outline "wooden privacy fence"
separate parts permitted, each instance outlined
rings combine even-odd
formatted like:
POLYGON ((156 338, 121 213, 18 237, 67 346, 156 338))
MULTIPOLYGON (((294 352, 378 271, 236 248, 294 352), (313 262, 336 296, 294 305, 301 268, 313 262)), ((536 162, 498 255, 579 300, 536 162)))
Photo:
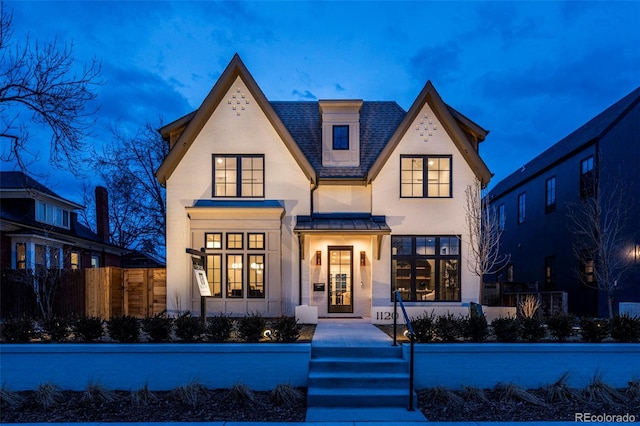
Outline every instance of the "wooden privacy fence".
POLYGON ((115 267, 87 269, 85 277, 85 296, 86 316, 96 316, 106 319, 121 315, 129 315, 141 318, 158 314, 166 309, 166 272, 164 268, 149 269, 145 268, 133 269, 123 269, 115 267))

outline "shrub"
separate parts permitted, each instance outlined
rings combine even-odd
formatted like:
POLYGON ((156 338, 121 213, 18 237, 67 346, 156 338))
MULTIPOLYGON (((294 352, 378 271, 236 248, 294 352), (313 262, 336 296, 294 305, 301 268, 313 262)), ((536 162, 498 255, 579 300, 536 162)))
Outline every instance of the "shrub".
POLYGON ((0 408, 16 407, 20 406, 25 400, 18 392, 10 390, 5 384, 2 384, 0 388, 0 408))
POLYGON ((555 382, 545 387, 544 390, 546 400, 553 403, 581 402, 582 398, 579 391, 568 386, 569 373, 565 373, 555 382))
POLYGON ((612 338, 617 342, 635 342, 640 340, 640 318, 636 317, 630 317, 629 314, 615 315, 610 323, 610 333, 612 338))
POLYGON ((174 322, 176 336, 180 339, 186 342, 194 342, 202 340, 205 329, 205 327, 200 317, 193 317, 189 311, 187 311, 178 315, 174 322))
POLYGON ((238 329, 239 337, 246 342, 258 342, 261 337, 266 325, 266 323, 259 313, 251 313, 251 314, 240 319, 238 329))
POLYGON ((103 322, 101 318, 90 316, 77 317, 73 322, 73 329, 77 339, 78 338, 84 342, 92 342, 102 337, 104 334, 103 322))
POLYGON ((17 318, 9 317, 0 323, 0 334, 5 342, 20 343, 29 342, 35 333, 32 320, 27 318, 17 318))
POLYGON ((281 342, 288 343, 295 342, 299 338, 300 332, 300 325, 298 325, 295 317, 291 317, 283 315, 277 318, 272 325, 274 330, 274 336, 276 341, 281 342))
POLYGON ((510 343, 518 341, 520 334, 521 323, 514 317, 500 317, 493 320, 491 324, 497 341, 505 343, 510 343))
POLYGON ((83 393, 81 398, 81 402, 88 404, 92 404, 96 403, 98 404, 112 402, 116 401, 118 397, 115 391, 109 390, 105 386, 98 382, 90 382, 87 387, 83 393))
POLYGON ((583 396, 585 401, 592 402, 603 402, 608 404, 625 403, 627 400, 624 395, 614 388, 603 381, 602 373, 596 372, 593 378, 587 387, 583 389, 583 396))
POLYGON ((200 401, 203 395, 205 390, 204 386, 200 384, 196 379, 187 385, 183 385, 179 386, 172 391, 172 395, 181 402, 191 406, 196 407, 200 401))
POLYGON ((70 333, 70 322, 67 318, 55 316, 49 318, 42 321, 42 326, 45 332, 49 337, 50 341, 59 342, 66 340, 70 333))
POLYGON ((519 385, 512 383, 505 384, 503 383, 498 383, 495 388, 498 397, 498 401, 510 403, 521 403, 523 402, 535 405, 544 406, 546 405, 533 394, 523 389, 519 385))
POLYGON ((561 342, 565 342, 574 332, 573 328, 575 324, 576 319, 574 315, 570 314, 562 313, 557 313, 547 319, 546 322, 550 335, 556 339, 561 342))
POLYGON ((598 319, 586 317, 583 317, 580 322, 581 331, 580 331, 582 338, 585 342, 593 343, 597 343, 602 341, 608 336, 609 332, 609 321, 606 319, 598 319))
POLYGON ((228 315, 221 314, 221 315, 208 318, 206 329, 206 334, 211 341, 216 342, 224 342, 228 340, 231 336, 233 328, 233 321, 228 315))
POLYGON ((165 312, 150 317, 144 318, 142 321, 142 328, 144 332, 148 334, 149 338, 152 342, 165 342, 170 340, 171 333, 173 326, 173 319, 166 316, 165 312))
POLYGON ((63 397, 62 391, 58 386, 51 383, 45 383, 38 386, 35 393, 35 398, 37 405, 38 405, 46 410, 50 408, 55 406, 62 401, 63 397))
POLYGON ((415 335, 416 341, 421 343, 425 343, 432 342, 434 337, 435 323, 435 318, 433 312, 428 315, 425 311, 423 314, 417 317, 411 319, 411 321, 415 335))
POLYGON ((304 397, 302 393, 295 388, 288 384, 278 384, 269 394, 269 399, 273 405, 281 407, 291 407, 296 406, 302 404, 304 397))
POLYGON ((462 328, 463 336, 468 339, 474 342, 480 342, 484 341, 487 337, 489 333, 487 320, 485 316, 472 313, 462 319, 462 328))
POLYGON ((107 322, 107 327, 111 338, 122 343, 129 343, 138 342, 140 333, 138 321, 135 317, 126 315, 115 316, 107 322))
POLYGON ((519 316, 526 318, 532 318, 536 316, 538 311, 540 307, 540 302, 535 295, 529 294, 521 301, 518 307, 519 316))
POLYGON ((435 335, 443 342, 455 342, 462 334, 462 323, 461 319, 456 317, 450 313, 438 316, 435 321, 434 326, 435 335))
POLYGON ((241 403, 243 404, 248 403, 252 403, 256 401, 256 396, 254 392, 246 385, 242 383, 235 383, 229 390, 226 399, 235 403, 241 403))
POLYGON ((542 321, 535 317, 523 317, 519 319, 521 325, 520 332, 523 339, 528 342, 538 342, 543 339, 546 335, 546 331, 544 325, 542 321))

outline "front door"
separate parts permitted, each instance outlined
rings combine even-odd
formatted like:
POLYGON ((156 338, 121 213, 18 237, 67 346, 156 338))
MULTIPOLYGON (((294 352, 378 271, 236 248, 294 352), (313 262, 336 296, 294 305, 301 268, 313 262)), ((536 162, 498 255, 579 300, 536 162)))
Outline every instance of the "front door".
POLYGON ((328 250, 329 256, 328 280, 329 284, 329 300, 328 313, 353 313, 353 286, 352 281, 353 271, 352 262, 353 246, 329 246, 328 250))

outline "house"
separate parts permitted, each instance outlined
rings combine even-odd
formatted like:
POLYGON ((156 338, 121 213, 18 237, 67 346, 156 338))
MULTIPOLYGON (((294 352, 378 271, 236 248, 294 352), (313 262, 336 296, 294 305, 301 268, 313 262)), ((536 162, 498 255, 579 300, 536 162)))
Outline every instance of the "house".
POLYGON ((65 199, 23 172, 0 172, 0 217, 1 265, 2 269, 33 269, 38 265, 49 267, 67 269, 77 269, 107 266, 119 266, 122 249, 114 246, 108 242, 107 192, 104 188, 98 187, 96 194, 98 210, 104 213, 98 215, 98 233, 94 233, 90 229, 78 222, 78 210, 85 208, 74 202, 65 199))
POLYGON ((159 129, 171 150, 155 175, 167 190, 167 296, 169 313, 184 310, 200 313, 201 294, 194 275, 193 253, 204 249, 208 286, 203 282, 207 313, 242 315, 256 311, 265 317, 306 311, 321 317, 363 317, 378 322, 392 319, 392 292, 397 289, 414 312, 437 310, 466 311, 469 303, 479 301, 479 278, 466 269, 468 233, 465 222, 465 188, 478 180, 485 186, 492 175, 479 155, 479 146, 489 132, 443 102, 432 83, 428 81, 408 111, 404 111, 397 103, 354 99, 323 100, 311 102, 280 102, 268 100, 238 55, 234 56, 198 109, 159 129))
MULTIPOLYGON (((621 230, 627 241, 619 247, 616 259, 628 269, 614 292, 615 311, 619 302, 640 302, 640 235, 637 230, 640 219, 640 181, 638 177, 640 157, 640 87, 617 102, 500 182, 488 194, 491 205, 497 209, 503 229, 501 251, 511 254, 511 263, 496 280, 528 283, 530 288, 542 291, 563 291, 568 293, 568 311, 578 315, 608 316, 607 301, 604 293, 593 290, 594 259, 576 257, 576 248, 580 252, 582 243, 578 243, 574 223, 569 214, 582 208, 586 200, 596 198, 601 203, 622 190, 627 213, 626 228, 621 230)), ((610 209, 606 213, 616 213, 610 209)))

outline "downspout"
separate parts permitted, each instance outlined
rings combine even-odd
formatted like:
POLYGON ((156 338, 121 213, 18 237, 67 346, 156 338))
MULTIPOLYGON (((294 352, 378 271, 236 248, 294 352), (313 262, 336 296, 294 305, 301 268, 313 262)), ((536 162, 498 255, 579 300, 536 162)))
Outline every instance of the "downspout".
MULTIPOLYGON (((303 243, 303 239, 302 234, 298 234, 299 252, 299 275, 298 279, 299 285, 299 301, 298 305, 302 305, 302 262, 304 250, 303 243)), ((310 193, 310 215, 313 216, 314 209, 313 196, 318 187, 317 178, 315 183, 313 181, 310 193)))

